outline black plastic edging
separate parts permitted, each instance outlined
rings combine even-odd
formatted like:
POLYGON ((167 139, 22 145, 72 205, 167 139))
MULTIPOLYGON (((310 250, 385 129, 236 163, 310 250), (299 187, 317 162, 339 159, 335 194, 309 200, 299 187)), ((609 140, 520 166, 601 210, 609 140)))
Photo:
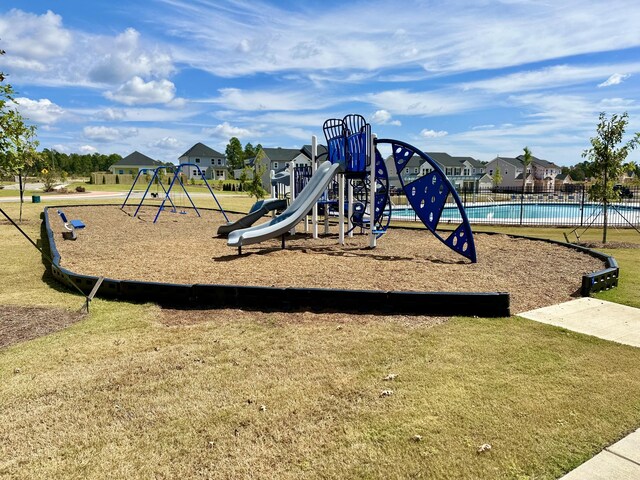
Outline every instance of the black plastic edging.
MULTIPOLYGON (((325 289, 317 288, 291 288, 203 284, 188 285, 153 282, 120 280, 105 278, 96 296, 143 302, 152 301, 162 304, 194 307, 203 306, 214 308, 226 308, 230 307, 260 310, 287 311, 294 310, 329 311, 364 313, 411 314, 452 316, 457 315, 487 317, 510 317, 510 295, 506 292, 417 292, 325 289)), ((51 271, 57 280, 66 285, 69 277, 85 292, 90 292, 99 277, 74 273, 60 265, 61 258, 56 246, 53 232, 49 220, 48 210, 69 207, 91 207, 96 205, 45 206, 44 216, 53 262, 51 271)))
MULTIPOLYGON (((576 250, 602 260, 605 264, 606 268, 595 272, 584 274, 582 278, 581 293, 582 297, 587 297, 594 293, 612 288, 618 286, 619 270, 617 262, 613 256, 582 246, 550 239, 531 237, 522 235, 504 234, 510 237, 544 242, 557 245, 576 250)), ((499 232, 477 232, 485 234, 502 234, 499 232)))

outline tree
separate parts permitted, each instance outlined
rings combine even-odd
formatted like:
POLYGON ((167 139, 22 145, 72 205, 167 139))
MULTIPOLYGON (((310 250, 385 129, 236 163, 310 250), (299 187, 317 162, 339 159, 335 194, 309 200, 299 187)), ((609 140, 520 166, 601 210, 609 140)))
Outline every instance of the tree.
MULTIPOLYGON (((34 164, 38 155, 36 149, 38 143, 36 139, 36 127, 27 125, 15 106, 14 91, 10 84, 0 84, 0 175, 15 175, 19 176, 20 200, 20 222, 22 218, 24 195, 23 173, 34 164)), ((0 82, 4 81, 5 75, 0 72, 0 82)), ((4 51, 0 50, 0 55, 5 55, 4 51)))
POLYGON ((245 146, 244 148, 243 159, 244 160, 255 157, 257 152, 256 150, 250 142, 248 142, 245 146))
POLYGON ((524 194, 526 185, 527 171, 532 162, 532 155, 530 149, 526 145, 523 150, 525 152, 522 156, 523 170, 523 174, 522 172, 523 178, 522 191, 524 194))
POLYGON ((237 137, 232 137, 226 147, 225 153, 227 160, 228 169, 232 171, 236 169, 242 169, 244 166, 244 160, 243 156, 244 154, 241 143, 237 137))
POLYGON ((589 159, 589 170, 595 181, 590 188, 589 192, 592 198, 603 203, 603 243, 607 242, 608 210, 608 202, 619 199, 619 194, 614 189, 614 185, 620 175, 624 172, 625 166, 624 162, 630 150, 634 149, 640 140, 640 133, 635 133, 633 137, 621 146, 617 147, 622 141, 628 121, 628 115, 626 111, 621 115, 613 114, 609 120, 604 111, 599 114, 599 122, 597 128, 597 135, 590 139, 591 147, 583 152, 582 156, 589 159))
POLYGON ((262 185, 262 177, 266 170, 266 166, 256 162, 253 168, 248 166, 244 167, 240 175, 240 184, 243 192, 247 192, 250 196, 255 197, 257 201, 265 197, 267 192, 262 185))
POLYGON ((499 167, 497 167, 493 176, 493 179, 492 177, 494 187, 495 187, 499 186, 502 182, 503 178, 499 167))

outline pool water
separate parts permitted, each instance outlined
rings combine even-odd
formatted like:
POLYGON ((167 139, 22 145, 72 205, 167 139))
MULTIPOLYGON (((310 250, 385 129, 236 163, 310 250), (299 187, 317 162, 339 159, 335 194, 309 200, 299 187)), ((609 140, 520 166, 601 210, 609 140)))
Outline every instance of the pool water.
MULTIPOLYGON (((472 205, 465 208, 468 219, 473 223, 520 223, 522 208, 522 221, 526 224, 576 225, 592 223, 596 225, 603 223, 602 206, 597 204, 546 203, 542 204, 532 203, 506 203, 504 204, 480 205, 472 205)), ((640 224, 640 208, 626 205, 617 205, 608 209, 609 223, 613 224, 628 225, 628 221, 634 225, 640 224)), ((394 208, 391 219, 404 220, 418 220, 417 215, 412 208, 394 208)), ((440 221, 461 221, 461 217, 456 206, 445 206, 440 221)))

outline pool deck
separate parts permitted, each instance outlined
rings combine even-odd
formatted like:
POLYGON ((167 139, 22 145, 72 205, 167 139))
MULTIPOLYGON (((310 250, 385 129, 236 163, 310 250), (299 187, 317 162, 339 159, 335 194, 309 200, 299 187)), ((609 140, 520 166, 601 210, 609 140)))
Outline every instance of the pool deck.
MULTIPOLYGON (((552 325, 615 342, 640 348, 640 309, 592 298, 581 298, 560 304, 542 308, 519 314, 520 317, 552 325)), ((561 480, 640 480, 640 428, 602 451, 589 460, 561 478, 561 480)))

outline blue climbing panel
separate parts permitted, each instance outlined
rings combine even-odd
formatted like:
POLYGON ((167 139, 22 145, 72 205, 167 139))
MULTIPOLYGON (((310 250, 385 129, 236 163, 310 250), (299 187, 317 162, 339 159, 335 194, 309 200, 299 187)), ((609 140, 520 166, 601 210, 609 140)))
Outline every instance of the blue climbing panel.
POLYGON ((400 182, 410 204, 425 226, 442 242, 457 253, 469 259, 475 264, 477 260, 475 245, 472 231, 463 206, 455 189, 438 165, 425 153, 404 142, 386 139, 378 139, 377 144, 391 143, 394 161, 400 182), (436 230, 445 207, 448 196, 452 197, 463 221, 455 227, 454 231, 445 238, 436 230), (413 156, 418 156, 431 167, 432 171, 412 181, 405 183, 405 178, 409 177, 403 173, 413 156))

